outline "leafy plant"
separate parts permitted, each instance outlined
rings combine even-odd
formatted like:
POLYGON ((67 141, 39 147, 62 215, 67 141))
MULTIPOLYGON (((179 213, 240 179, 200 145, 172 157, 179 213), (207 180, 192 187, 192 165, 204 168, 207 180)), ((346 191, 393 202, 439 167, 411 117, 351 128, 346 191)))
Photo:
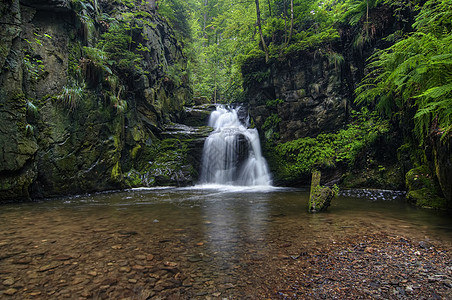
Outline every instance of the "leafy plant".
POLYGON ((35 58, 30 55, 31 54, 25 54, 23 60, 25 69, 33 82, 37 82, 41 77, 41 76, 45 71, 45 67, 41 59, 35 58))
POLYGON ((108 55, 111 64, 123 71, 141 71, 139 63, 143 56, 132 51, 132 42, 131 29, 130 25, 122 21, 112 25, 107 32, 103 34, 97 46, 97 48, 103 49, 108 55))
POLYGON ((413 26, 416 31, 410 34, 387 49, 379 51, 373 56, 369 68, 369 72, 360 85, 356 90, 358 103, 375 103, 378 110, 388 116, 397 116, 399 112, 407 107, 414 106, 416 110, 414 131, 420 143, 424 142, 425 137, 431 132, 440 135, 444 140, 452 131, 452 7, 449 0, 428 0, 421 9, 413 26))
POLYGON ((360 153, 374 142, 378 136, 387 132, 389 127, 388 122, 380 119, 375 113, 371 113, 364 108, 362 111, 353 113, 354 122, 345 128, 333 133, 320 134, 315 137, 306 137, 280 144, 275 147, 276 158, 279 162, 279 173, 284 175, 289 178, 296 178, 303 174, 307 174, 316 168, 325 168, 336 167, 338 163, 347 166, 352 166, 360 153))
POLYGON ((82 99, 85 88, 85 82, 81 83, 77 81, 69 81, 68 84, 63 87, 63 91, 62 92, 57 98, 63 102, 65 106, 69 108, 70 111, 74 111, 77 107, 81 99, 82 99))
POLYGON ((26 104, 27 112, 30 116, 35 117, 37 117, 39 113, 38 110, 38 109, 31 101, 27 101, 26 104))

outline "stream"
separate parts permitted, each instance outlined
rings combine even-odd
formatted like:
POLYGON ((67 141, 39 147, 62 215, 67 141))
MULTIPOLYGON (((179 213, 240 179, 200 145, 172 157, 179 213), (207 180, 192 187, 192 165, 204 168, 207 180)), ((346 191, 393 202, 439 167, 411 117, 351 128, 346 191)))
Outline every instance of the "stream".
POLYGON ((88 195, 20 204, 9 204, 0 206, 0 295, 18 299, 37 298, 47 299, 78 298, 185 299, 242 299, 246 296, 256 299, 264 293, 265 275, 277 277, 281 261, 298 259, 301 254, 326 245, 340 243, 345 239, 381 233, 408 238, 416 242, 440 243, 442 247, 450 251, 452 243, 452 220, 443 212, 416 208, 406 204, 403 196, 388 192, 347 192, 333 200, 328 212, 319 214, 308 214, 308 191, 301 189, 279 188, 209 186, 201 188, 150 188, 88 195))

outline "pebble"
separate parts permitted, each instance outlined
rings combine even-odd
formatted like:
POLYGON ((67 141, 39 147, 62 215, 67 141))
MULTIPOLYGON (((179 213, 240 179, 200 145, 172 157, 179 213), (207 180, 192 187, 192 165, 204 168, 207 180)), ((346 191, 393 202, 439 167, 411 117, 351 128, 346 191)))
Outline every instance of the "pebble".
POLYGON ((4 294, 11 296, 14 295, 17 291, 17 289, 11 288, 10 289, 6 289, 8 290, 3 291, 3 295, 4 294))
POLYGON ((13 285, 15 281, 11 278, 9 278, 7 279, 2 282, 4 284, 2 285, 9 286, 13 285))

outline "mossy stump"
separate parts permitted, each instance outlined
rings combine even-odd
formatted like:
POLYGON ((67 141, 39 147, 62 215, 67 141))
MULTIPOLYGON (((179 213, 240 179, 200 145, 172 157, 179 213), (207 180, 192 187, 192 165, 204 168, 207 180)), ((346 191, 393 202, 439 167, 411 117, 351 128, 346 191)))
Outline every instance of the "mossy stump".
POLYGON ((337 186, 333 187, 335 188, 324 187, 320 185, 321 172, 317 170, 312 172, 312 177, 310 193, 309 202, 309 212, 313 213, 325 211, 327 210, 331 203, 331 201, 337 194, 337 186))

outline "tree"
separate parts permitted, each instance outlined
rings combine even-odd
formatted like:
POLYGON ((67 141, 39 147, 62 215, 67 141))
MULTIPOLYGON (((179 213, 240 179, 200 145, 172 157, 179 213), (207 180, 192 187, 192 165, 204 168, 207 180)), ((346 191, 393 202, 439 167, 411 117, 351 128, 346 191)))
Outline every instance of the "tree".
POLYGON ((287 47, 289 43, 292 38, 294 26, 294 4, 293 0, 290 1, 291 20, 289 35, 286 39, 284 45, 281 49, 281 54, 283 50, 283 49, 287 47))
POLYGON ((259 0, 255 0, 256 8, 257 25, 258 27, 260 37, 263 49, 264 49, 266 61, 270 60, 269 59, 269 54, 267 46, 262 32, 261 17, 260 13, 259 0))

